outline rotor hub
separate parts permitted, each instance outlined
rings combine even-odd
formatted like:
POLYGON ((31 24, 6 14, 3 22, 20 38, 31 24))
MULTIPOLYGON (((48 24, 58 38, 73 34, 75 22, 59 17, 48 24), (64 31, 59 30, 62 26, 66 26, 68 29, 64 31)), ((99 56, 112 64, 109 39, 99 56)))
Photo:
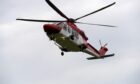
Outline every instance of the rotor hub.
POLYGON ((70 19, 69 17, 68 22, 73 22, 74 24, 75 20, 76 19, 71 18, 70 19))

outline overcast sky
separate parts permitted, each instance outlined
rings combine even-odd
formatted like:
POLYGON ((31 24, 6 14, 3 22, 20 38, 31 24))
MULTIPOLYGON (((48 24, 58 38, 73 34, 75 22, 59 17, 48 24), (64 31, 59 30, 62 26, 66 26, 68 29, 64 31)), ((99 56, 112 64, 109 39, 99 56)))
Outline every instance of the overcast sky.
MULTIPOLYGON (((45 0, 1 0, 0 3, 0 84, 140 84, 140 51, 139 53, 140 47, 140 33, 139 35, 140 27, 140 0, 115 0, 116 4, 113 6, 107 9, 82 19, 78 21, 80 21, 93 23, 97 23, 113 25, 118 26, 117 28, 111 28, 95 26, 85 25, 78 25, 78 27, 85 31, 86 34, 89 38, 89 42, 98 49, 100 48, 99 41, 100 39, 104 43, 108 43, 109 53, 115 53, 114 57, 99 60, 95 60, 89 61, 85 59, 91 55, 80 53, 65 53, 65 56, 62 57, 60 54, 61 51, 54 44, 54 42, 50 41, 44 32, 42 27, 44 23, 39 23, 16 21, 15 19, 19 17, 23 18, 46 19, 57 19, 62 20, 60 19, 64 19, 58 15, 49 5, 45 3, 45 0)), ((93 11, 99 8, 107 5, 115 1, 113 0, 50 0, 58 7, 69 17, 76 18, 93 11)))

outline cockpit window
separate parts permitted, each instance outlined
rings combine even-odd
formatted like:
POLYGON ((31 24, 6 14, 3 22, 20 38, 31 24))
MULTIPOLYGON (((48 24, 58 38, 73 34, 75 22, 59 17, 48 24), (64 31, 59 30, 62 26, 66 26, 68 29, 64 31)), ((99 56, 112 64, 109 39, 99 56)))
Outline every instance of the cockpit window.
POLYGON ((67 30, 67 25, 63 24, 63 28, 66 32, 67 30))

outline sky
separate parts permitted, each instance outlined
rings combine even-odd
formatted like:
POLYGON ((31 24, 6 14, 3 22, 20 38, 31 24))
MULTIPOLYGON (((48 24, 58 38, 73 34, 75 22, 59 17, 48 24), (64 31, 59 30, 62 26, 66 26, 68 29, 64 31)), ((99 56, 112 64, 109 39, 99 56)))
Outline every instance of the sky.
POLYGON ((75 53, 71 52, 67 53, 62 57, 61 52, 58 47, 54 45, 54 42, 50 41, 43 30, 43 23, 39 23, 16 21, 15 19, 20 17, 21 18, 44 19, 62 20, 64 19, 55 12, 49 5, 45 3, 45 0, 1 0, 0 7, 0 69, 0 84, 140 84, 140 51, 139 53, 140 47, 139 45, 140 41, 140 33, 139 35, 140 27, 140 21, 139 17, 140 13, 140 0, 50 0, 58 7, 69 17, 76 18, 93 11, 97 9, 107 5, 115 1, 116 3, 115 5, 109 8, 80 20, 79 21, 92 23, 96 23, 114 25, 118 27, 114 28, 102 27, 96 26, 76 24, 80 29, 84 30, 89 39, 88 42, 90 43, 98 49, 100 48, 99 41, 100 39, 104 45, 104 43, 108 43, 108 47, 109 49, 108 54, 115 53, 115 56, 110 58, 95 60, 86 60, 87 57, 90 57, 90 55, 81 52, 75 53))

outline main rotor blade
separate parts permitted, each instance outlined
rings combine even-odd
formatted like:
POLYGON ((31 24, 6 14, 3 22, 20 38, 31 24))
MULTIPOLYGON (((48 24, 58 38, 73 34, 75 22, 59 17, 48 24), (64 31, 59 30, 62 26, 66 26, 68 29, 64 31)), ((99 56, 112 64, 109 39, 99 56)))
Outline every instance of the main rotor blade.
POLYGON ((76 19, 74 20, 78 20, 85 17, 98 12, 107 8, 115 4, 117 2, 113 2, 113 3, 101 8, 88 14, 87 14, 76 19))
POLYGON ((115 26, 110 25, 98 24, 87 23, 81 22, 77 22, 76 23, 82 24, 93 25, 100 26, 113 27, 117 27, 115 26))
POLYGON ((45 0, 57 13, 66 19, 69 20, 69 18, 56 7, 50 0, 45 0))
POLYGON ((62 20, 42 20, 30 19, 23 19, 17 18, 16 20, 26 21, 37 22, 66 22, 62 20))

